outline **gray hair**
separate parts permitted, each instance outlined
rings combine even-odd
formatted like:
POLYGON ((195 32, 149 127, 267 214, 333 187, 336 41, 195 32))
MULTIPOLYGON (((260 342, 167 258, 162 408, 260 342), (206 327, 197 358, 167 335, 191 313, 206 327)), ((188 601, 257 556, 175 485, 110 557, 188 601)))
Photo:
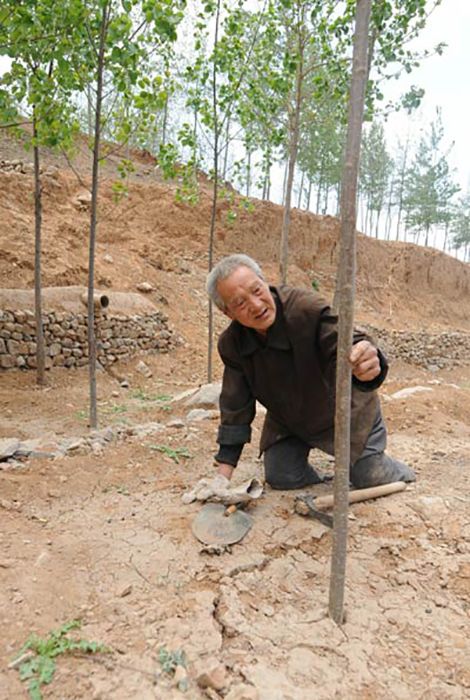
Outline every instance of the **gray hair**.
POLYGON ((218 292, 217 286, 219 281, 223 280, 230 276, 236 269, 243 266, 248 268, 254 272, 260 279, 265 280, 261 269, 257 262, 247 255, 243 254, 233 254, 222 259, 218 262, 207 276, 206 287, 207 292, 212 301, 220 310, 225 311, 225 305, 218 292))

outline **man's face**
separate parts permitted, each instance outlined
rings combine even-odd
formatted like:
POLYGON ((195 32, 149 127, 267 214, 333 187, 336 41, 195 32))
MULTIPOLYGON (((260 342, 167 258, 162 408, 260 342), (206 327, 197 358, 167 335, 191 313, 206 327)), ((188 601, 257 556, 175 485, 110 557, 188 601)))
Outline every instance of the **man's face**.
POLYGON ((243 325, 264 334, 274 322, 276 315, 276 307, 274 299, 267 284, 261 279, 249 267, 241 266, 236 269, 225 279, 218 282, 217 288, 220 296, 224 302, 226 315, 243 325))

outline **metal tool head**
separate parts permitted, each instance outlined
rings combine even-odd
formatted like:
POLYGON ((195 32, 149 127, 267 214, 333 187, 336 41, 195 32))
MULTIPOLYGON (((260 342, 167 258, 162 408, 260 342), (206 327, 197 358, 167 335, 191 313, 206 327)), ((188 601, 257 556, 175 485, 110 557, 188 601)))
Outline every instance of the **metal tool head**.
POLYGON ((216 503, 206 503, 201 509, 192 521, 192 532, 198 540, 207 545, 227 545, 235 543, 241 540, 250 529, 252 525, 252 519, 248 514, 243 511, 238 509, 233 512, 228 512, 227 508, 224 504, 216 503))
POLYGON ((315 498, 309 494, 304 494, 296 497, 294 509, 297 513, 315 518, 317 520, 323 524, 331 528, 333 527, 333 517, 329 514, 315 507, 315 498))

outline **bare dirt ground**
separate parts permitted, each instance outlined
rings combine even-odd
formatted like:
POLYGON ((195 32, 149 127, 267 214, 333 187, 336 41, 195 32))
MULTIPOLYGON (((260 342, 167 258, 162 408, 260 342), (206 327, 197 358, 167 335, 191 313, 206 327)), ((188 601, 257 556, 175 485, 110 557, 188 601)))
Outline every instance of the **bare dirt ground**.
MULTIPOLYGON (((326 616, 332 533, 324 526, 293 513, 294 493, 268 490, 251 508, 255 525, 241 542, 219 556, 204 552, 189 528, 200 505, 183 506, 180 495, 200 477, 212 474, 217 419, 187 423, 185 401, 171 398, 206 381, 205 252, 209 205, 208 193, 197 208, 175 203, 172 188, 157 181, 150 170, 131 183, 130 196, 116 205, 111 198, 109 178, 103 182, 97 257, 97 284, 111 289, 135 291, 135 284, 146 280, 156 288, 149 298, 167 314, 185 343, 171 354, 144 356, 154 375, 146 380, 136 369, 139 357, 115 367, 117 376, 128 378, 128 389, 107 373, 99 373, 100 427, 122 425, 123 435, 100 450, 81 449, 63 458, 25 460, 20 467, 0 469, 0 605, 2 629, 0 648, 0 698, 27 698, 26 687, 8 664, 31 632, 43 635, 73 619, 82 620, 81 636, 110 646, 112 653, 89 657, 58 657, 55 680, 43 690, 44 698, 109 700, 224 697, 230 700, 379 699, 457 699, 470 697, 470 497, 469 493, 470 366, 431 372, 401 361, 395 362, 381 393, 389 433, 389 452, 414 466, 419 479, 403 493, 351 507, 345 623, 340 629, 326 616), (159 661, 160 648, 187 655, 188 689, 183 694, 159 661), (216 666, 225 669, 217 689, 203 690, 195 683, 199 672, 216 666), (161 423, 160 431, 139 438, 131 428, 151 421, 161 423), (426 389, 403 398, 392 397, 399 389, 420 386, 426 389)), ((469 331, 469 268, 441 254, 402 244, 385 244, 360 237, 357 318, 383 328, 469 331)), ((36 388, 34 373, 9 371, 0 375, 1 437, 41 438, 44 445, 67 437, 87 435, 87 368, 77 370, 51 369, 46 388, 36 388)), ((44 247, 44 285, 86 284, 86 231, 88 211, 75 200, 82 187, 71 172, 62 169, 45 178, 44 247)), ((0 205, 0 285, 7 289, 33 286, 32 204, 30 175, 0 172, 3 196, 0 205)), ((294 212, 290 282, 307 285, 315 278, 326 297, 331 294, 334 275, 336 221, 294 212)), ((230 228, 224 218, 228 204, 221 204, 217 232, 217 255, 243 249, 257 257, 275 281, 279 207, 256 201, 254 213, 240 211, 236 224, 230 228)), ((246 448, 235 479, 263 475, 256 448, 263 416, 256 417, 253 443, 246 448)), ((319 452, 312 455, 320 470, 332 470, 331 461, 319 452)), ((331 491, 331 486, 315 486, 315 494, 331 491)), ((216 361, 215 378, 220 378, 221 365, 216 361)))

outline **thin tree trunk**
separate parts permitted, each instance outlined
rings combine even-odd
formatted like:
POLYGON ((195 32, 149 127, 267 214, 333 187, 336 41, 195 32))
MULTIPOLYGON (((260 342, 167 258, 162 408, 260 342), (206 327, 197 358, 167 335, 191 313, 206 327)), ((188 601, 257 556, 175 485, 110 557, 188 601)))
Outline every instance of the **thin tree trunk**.
POLYGON ((96 379, 96 346, 94 306, 94 277, 98 195, 99 184, 98 180, 99 174, 99 155, 101 131, 101 116, 103 89, 105 45, 110 11, 110 2, 103 4, 100 32, 98 54, 94 136, 92 178, 89 253, 89 264, 87 309, 89 366, 90 417, 89 422, 91 428, 97 428, 97 402, 96 379))
MULTIPOLYGON (((400 175, 399 186, 398 214, 397 219, 396 240, 399 241, 399 235, 404 199, 404 189, 405 185, 406 169, 408 157, 409 139, 409 134, 407 134, 407 138, 405 144, 405 150, 403 156, 403 161, 400 175)), ((406 243, 406 226, 405 224, 404 240, 406 243)))
POLYGON ((266 196, 266 200, 268 200, 270 199, 270 195, 271 183, 270 176, 268 173, 267 178, 267 187, 266 196))
POLYGON ((229 151, 230 129, 230 116, 228 116, 226 121, 225 140, 224 156, 222 170, 222 176, 225 181, 227 179, 227 175, 228 157, 229 151))
POLYGON ((251 182, 251 160, 252 154, 251 150, 248 150, 247 159, 247 166, 246 173, 247 177, 246 184, 246 196, 248 197, 250 196, 251 182))
POLYGON ((163 147, 166 143, 167 128, 168 114, 168 104, 169 100, 167 95, 165 102, 163 111, 162 132, 160 143, 163 147))
POLYGON ((297 207, 300 211, 302 204, 302 197, 304 186, 304 181, 305 175, 303 171, 302 170, 300 186, 298 196, 298 200, 297 207))
POLYGON ((93 105, 92 94, 90 86, 87 86, 86 95, 87 93, 87 118, 88 136, 90 140, 93 133, 93 105))
POLYGON ((286 193, 287 182, 289 165, 289 158, 287 158, 285 166, 283 181, 282 198, 282 205, 285 205, 286 193))
POLYGON ((320 174, 320 177, 317 190, 316 205, 316 214, 319 214, 320 212, 321 193, 322 189, 322 179, 320 174))
POLYGON ((445 253, 447 249, 448 231, 449 227, 449 223, 447 222, 445 223, 444 236, 443 250, 445 253))
POLYGON ((37 372, 36 373, 36 381, 38 385, 45 385, 45 357, 44 336, 42 316, 41 252, 42 248, 41 234, 42 232, 42 199, 40 169, 40 161, 39 148, 37 144, 37 131, 36 110, 33 105, 33 131, 34 145, 33 149, 34 167, 34 191, 35 213, 35 251, 34 274, 35 300, 36 353, 37 372))
POLYGON ((322 214, 325 215, 327 214, 328 208, 329 197, 330 193, 330 189, 329 185, 326 185, 325 188, 324 196, 324 200, 322 214))
POLYGON ((312 179, 309 178, 308 184, 307 197, 306 206, 306 210, 309 211, 310 209, 311 196, 312 188, 312 183, 313 185, 312 179))
POLYGON ((337 284, 339 307, 335 426, 335 468, 334 491, 334 523, 329 602, 329 614, 337 624, 342 624, 344 619, 343 613, 347 547, 350 450, 351 371, 349 357, 352 342, 355 286, 356 199, 362 126, 368 65, 368 34, 371 0, 357 0, 351 84, 350 88, 348 126, 341 199, 341 238, 339 271, 337 284))
MULTIPOLYGON (((214 53, 212 79, 212 101, 214 132, 213 171, 213 190, 209 236, 208 255, 208 270, 211 271, 213 266, 213 253, 218 192, 218 167, 219 129, 217 109, 217 54, 220 13, 221 0, 217 0, 214 42, 214 53)), ((208 356, 207 373, 208 383, 212 383, 213 361, 213 304, 211 299, 209 299, 208 312, 208 356)))
POLYGON ((290 142, 289 146, 288 169, 285 198, 281 235, 280 258, 280 277, 281 283, 286 284, 287 280, 288 259, 289 245, 289 233, 291 214, 291 200, 295 168, 297 156, 299 136, 300 116, 302 93, 302 74, 303 66, 301 57, 297 66, 296 77, 296 83, 295 102, 290 142))
POLYGON ((380 219, 381 209, 378 209, 377 212, 376 224, 375 231, 375 236, 378 240, 379 236, 379 225, 380 219))

